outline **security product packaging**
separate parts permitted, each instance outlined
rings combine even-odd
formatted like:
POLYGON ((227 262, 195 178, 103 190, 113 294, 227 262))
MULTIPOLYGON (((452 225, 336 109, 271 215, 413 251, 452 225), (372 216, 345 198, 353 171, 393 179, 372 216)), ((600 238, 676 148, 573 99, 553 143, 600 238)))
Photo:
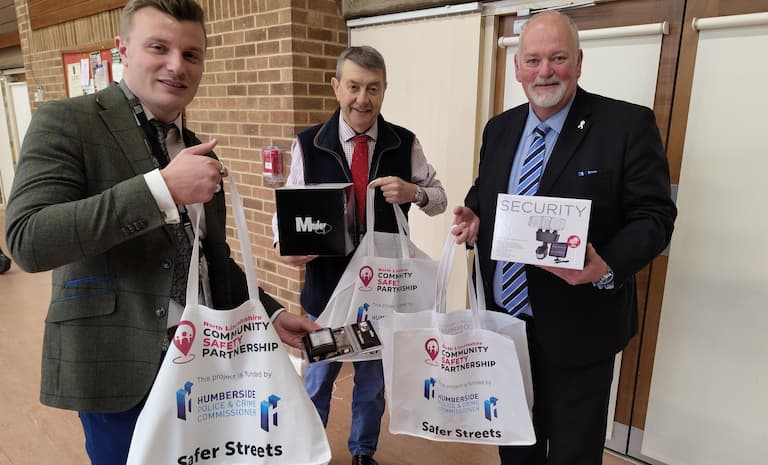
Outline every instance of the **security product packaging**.
POLYGON ((537 196, 528 196, 505 194, 499 194, 496 211, 496 217, 492 242, 491 259, 499 261, 505 261, 583 270, 588 233, 591 205, 591 200, 537 196))
POLYGON ((362 321, 337 328, 325 328, 311 332, 303 337, 303 344, 307 359, 311 363, 325 361, 342 361, 349 356, 360 355, 381 349, 381 343, 370 321, 362 321))
POLYGON ((346 256, 354 250, 357 244, 355 230, 355 201, 352 183, 325 183, 300 186, 283 187, 275 189, 277 218, 280 241, 280 251, 282 255, 346 256))

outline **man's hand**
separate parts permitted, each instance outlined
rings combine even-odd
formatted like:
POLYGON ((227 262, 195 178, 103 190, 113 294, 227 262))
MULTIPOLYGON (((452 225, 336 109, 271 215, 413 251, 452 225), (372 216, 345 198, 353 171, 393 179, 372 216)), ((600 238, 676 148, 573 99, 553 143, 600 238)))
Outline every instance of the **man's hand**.
POLYGON ((568 269, 546 266, 539 267, 546 270, 559 277, 571 285, 580 285, 595 282, 608 272, 609 266, 596 251, 590 242, 588 243, 585 258, 585 265, 583 270, 568 269))
POLYGON ((417 185, 407 182, 400 178, 395 176, 379 177, 367 185, 369 189, 374 189, 380 187, 386 201, 391 204, 402 204, 412 202, 418 189, 417 185))
POLYGON ((275 254, 277 259, 281 262, 287 265, 295 266, 299 266, 304 265, 318 257, 315 255, 291 256, 282 256, 280 250, 280 244, 278 241, 275 246, 275 254))
POLYGON ((480 222, 479 217, 469 208, 462 206, 458 206, 453 209, 454 217, 454 222, 450 229, 451 234, 455 235, 455 240, 457 244, 466 243, 471 246, 475 244, 479 230, 480 222))
POLYGON ((282 342, 293 347, 302 349, 302 337, 307 333, 321 328, 319 325, 305 317, 294 314, 286 310, 281 312, 273 321, 274 328, 282 342))
POLYGON ((210 141, 186 148, 178 153, 160 173, 164 180, 172 196, 175 203, 187 205, 197 203, 204 203, 210 201, 215 193, 220 189, 220 182, 227 174, 222 163, 210 157, 203 156, 212 151, 218 142, 215 138, 210 141))

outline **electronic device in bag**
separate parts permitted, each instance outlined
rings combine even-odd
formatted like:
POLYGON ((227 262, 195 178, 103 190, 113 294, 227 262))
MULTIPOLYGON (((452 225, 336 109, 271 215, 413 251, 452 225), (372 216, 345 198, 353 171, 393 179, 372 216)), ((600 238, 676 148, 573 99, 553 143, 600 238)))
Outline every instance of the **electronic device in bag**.
POLYGON ((344 356, 364 354, 378 350, 381 346, 381 342, 372 325, 368 320, 336 328, 325 328, 311 332, 303 336, 304 350, 310 363, 325 361, 343 361, 344 356))

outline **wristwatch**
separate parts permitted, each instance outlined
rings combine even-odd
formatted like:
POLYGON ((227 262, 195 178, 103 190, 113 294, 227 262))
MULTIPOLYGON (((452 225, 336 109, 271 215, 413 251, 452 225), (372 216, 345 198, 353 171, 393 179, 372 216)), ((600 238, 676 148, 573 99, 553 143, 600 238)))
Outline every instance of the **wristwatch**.
POLYGON ((607 272, 598 280, 593 282, 593 286, 597 287, 599 289, 614 289, 614 276, 613 271, 609 266, 607 272))
POLYGON ((419 186, 417 186, 417 190, 414 196, 414 203, 415 203, 420 206, 424 200, 425 194, 423 189, 419 186))

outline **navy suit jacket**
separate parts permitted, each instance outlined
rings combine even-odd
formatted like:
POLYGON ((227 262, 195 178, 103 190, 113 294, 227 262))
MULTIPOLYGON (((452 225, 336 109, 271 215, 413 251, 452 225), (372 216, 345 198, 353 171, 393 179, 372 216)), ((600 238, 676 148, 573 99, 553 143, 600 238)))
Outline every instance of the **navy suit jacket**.
MULTIPOLYGON (((665 248, 671 237, 676 210, 670 196, 669 169, 653 112, 648 108, 592 94, 578 88, 572 105, 542 177, 537 195, 591 199, 592 205, 588 239, 615 273, 614 290, 600 290, 589 284, 572 286, 549 272, 530 265, 526 266, 530 300, 536 325, 536 346, 546 357, 564 364, 578 365, 606 359, 624 348, 637 329, 635 275, 665 248)), ((466 197, 465 204, 479 216, 481 224, 477 243, 488 307, 500 310, 493 300, 493 275, 497 262, 489 259, 498 193, 506 193, 514 156, 528 116, 529 104, 524 104, 492 118, 486 125, 483 136, 478 176, 466 197)))

